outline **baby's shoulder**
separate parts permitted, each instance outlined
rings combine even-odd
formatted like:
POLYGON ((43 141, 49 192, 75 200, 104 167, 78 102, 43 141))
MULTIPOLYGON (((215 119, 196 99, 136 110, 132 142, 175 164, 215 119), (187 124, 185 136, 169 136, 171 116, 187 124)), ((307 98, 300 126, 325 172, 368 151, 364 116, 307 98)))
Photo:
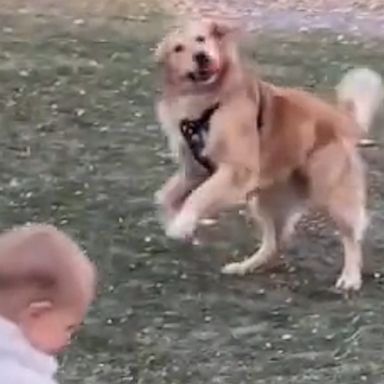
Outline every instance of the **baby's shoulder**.
POLYGON ((18 361, 9 357, 0 357, 0 383, 15 384, 58 384, 54 379, 40 374, 25 366, 18 361))

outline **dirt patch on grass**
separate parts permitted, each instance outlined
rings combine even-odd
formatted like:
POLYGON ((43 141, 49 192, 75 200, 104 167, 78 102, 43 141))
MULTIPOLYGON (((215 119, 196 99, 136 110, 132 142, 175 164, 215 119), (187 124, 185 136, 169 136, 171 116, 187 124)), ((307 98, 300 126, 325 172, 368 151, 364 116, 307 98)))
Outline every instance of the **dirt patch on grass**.
POLYGON ((25 0, 1 0, 0 3, 1 12, 8 12, 12 13, 16 12, 23 13, 61 15, 92 17, 121 18, 145 18, 156 13, 163 12, 168 5, 160 0, 145 0, 141 1, 127 0, 67 0, 63 1, 57 0, 35 0, 31 1, 25 0))
POLYGON ((229 12, 235 8, 243 8, 245 12, 251 7, 258 9, 283 10, 291 10, 300 11, 306 13, 317 12, 321 11, 336 12, 342 9, 346 12, 356 12, 354 11, 375 13, 382 12, 384 8, 384 0, 294 0, 278 0, 274 1, 260 0, 223 0, 216 2, 181 0, 166 0, 171 3, 182 13, 193 11, 200 12, 229 12))
POLYGON ((195 15, 222 16, 238 20, 241 24, 252 30, 281 30, 291 32, 314 30, 328 30, 339 33, 347 33, 361 36, 376 37, 382 36, 384 31, 384 2, 380 0, 371 0, 367 1, 361 0, 330 0, 326 1, 318 0, 280 0, 276 1, 256 0, 219 0, 169 0, 172 5, 175 13, 181 15, 195 15))

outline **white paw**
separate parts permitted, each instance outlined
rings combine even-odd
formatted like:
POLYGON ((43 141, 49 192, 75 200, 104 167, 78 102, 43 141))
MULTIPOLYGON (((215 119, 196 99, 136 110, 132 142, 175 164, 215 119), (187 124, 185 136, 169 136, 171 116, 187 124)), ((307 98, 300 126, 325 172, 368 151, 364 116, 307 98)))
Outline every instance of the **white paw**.
POLYGON ((192 237, 193 234, 196 228, 197 222, 197 217, 192 213, 185 212, 181 212, 170 222, 166 229, 166 235, 171 238, 176 239, 186 239, 192 237))
POLYGON ((338 290, 347 291, 359 291, 362 285, 362 280, 360 272, 357 271, 353 272, 347 271, 343 271, 336 283, 336 287, 338 290))
POLYGON ((248 271, 248 266, 243 262, 233 262, 235 263, 230 263, 225 265, 222 269, 222 273, 224 274, 231 275, 245 275, 248 271))
POLYGON ((165 204, 166 197, 164 192, 163 189, 159 189, 161 190, 156 191, 154 195, 154 201, 156 205, 160 205, 161 206, 165 204))
POLYGON ((271 259, 271 254, 273 257, 273 254, 268 253, 261 250, 252 256, 243 260, 242 262, 237 262, 226 264, 222 269, 222 274, 235 275, 243 275, 254 272, 259 269, 263 269, 267 265, 271 263, 275 259, 271 259))

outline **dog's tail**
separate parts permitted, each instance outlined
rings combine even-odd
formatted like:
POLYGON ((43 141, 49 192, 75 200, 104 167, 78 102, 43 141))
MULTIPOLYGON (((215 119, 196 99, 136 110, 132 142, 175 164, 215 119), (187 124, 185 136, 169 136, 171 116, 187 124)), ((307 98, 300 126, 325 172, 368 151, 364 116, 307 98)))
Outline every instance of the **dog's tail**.
POLYGON ((351 70, 345 74, 336 89, 337 93, 338 101, 342 108, 347 110, 348 113, 352 115, 354 119, 358 124, 364 133, 368 132, 374 117, 378 111, 380 104, 383 100, 384 96, 384 89, 382 77, 379 74, 372 70, 367 68, 357 68, 351 70))

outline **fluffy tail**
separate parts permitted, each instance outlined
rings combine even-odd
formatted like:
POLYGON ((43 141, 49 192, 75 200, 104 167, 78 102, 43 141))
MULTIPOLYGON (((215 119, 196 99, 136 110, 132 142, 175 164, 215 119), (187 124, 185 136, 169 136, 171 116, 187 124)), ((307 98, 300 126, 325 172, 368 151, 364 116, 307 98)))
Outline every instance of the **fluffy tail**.
POLYGON ((364 133, 368 132, 374 117, 377 112, 384 97, 384 89, 382 77, 379 74, 372 70, 367 68, 357 68, 346 73, 340 82, 336 89, 339 104, 351 114, 364 133))

